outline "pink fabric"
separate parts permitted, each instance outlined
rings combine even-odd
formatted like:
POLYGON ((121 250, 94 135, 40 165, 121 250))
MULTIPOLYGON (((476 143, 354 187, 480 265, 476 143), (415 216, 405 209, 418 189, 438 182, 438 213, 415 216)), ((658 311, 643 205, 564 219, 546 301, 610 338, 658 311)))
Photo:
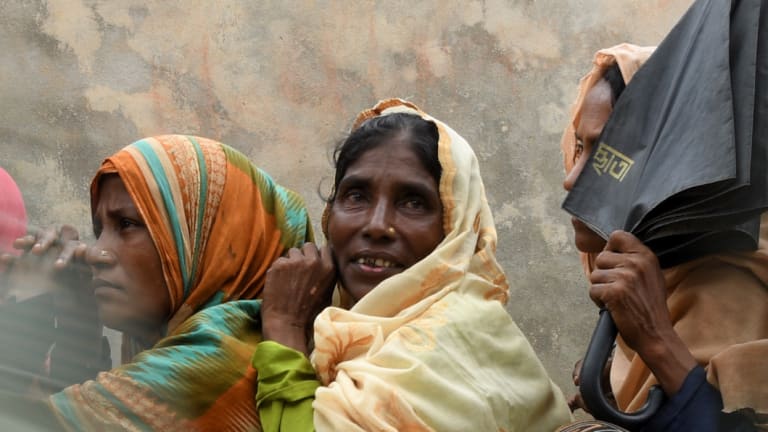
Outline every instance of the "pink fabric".
POLYGON ((18 255, 21 252, 13 248, 13 244, 14 240, 25 235, 27 227, 27 217, 24 202, 20 191, 13 179, 6 171, 0 168, 0 253, 13 253, 18 255))

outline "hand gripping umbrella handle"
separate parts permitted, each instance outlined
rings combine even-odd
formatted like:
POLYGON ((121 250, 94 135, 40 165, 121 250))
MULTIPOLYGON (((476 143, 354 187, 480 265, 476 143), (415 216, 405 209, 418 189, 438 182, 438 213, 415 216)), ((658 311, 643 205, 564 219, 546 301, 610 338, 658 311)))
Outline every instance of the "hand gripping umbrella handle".
POLYGON ((611 354, 618 331, 608 310, 601 309, 596 327, 583 360, 580 375, 580 392, 584 401, 594 418, 612 423, 633 430, 645 423, 657 413, 663 402, 664 394, 660 387, 654 386, 650 389, 646 403, 638 410, 632 413, 626 413, 619 410, 610 403, 603 392, 603 370, 611 354))

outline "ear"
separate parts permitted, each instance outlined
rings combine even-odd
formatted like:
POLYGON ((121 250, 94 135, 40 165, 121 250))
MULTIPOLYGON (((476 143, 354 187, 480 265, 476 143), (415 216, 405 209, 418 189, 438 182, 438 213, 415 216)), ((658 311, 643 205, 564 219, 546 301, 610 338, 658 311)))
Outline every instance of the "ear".
POLYGON ((329 238, 328 233, 328 227, 332 212, 333 201, 327 202, 321 218, 321 227, 323 234, 327 240, 329 238))

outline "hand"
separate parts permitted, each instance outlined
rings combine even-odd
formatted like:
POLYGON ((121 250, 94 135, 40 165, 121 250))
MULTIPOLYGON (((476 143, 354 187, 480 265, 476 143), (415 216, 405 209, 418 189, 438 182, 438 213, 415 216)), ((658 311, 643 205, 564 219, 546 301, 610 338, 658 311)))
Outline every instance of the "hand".
MULTIPOLYGON (((572 373, 572 378, 574 386, 577 388, 576 393, 569 398, 567 402, 572 413, 578 409, 583 409, 586 413, 591 414, 580 393, 580 374, 583 362, 583 358, 579 358, 574 365, 572 373)), ((612 354, 604 366, 602 374, 602 390, 607 400, 615 406, 617 406, 611 389, 610 378, 610 373, 613 357, 612 354)))
POLYGON ((20 256, 4 255, 0 260, 6 271, 3 275, 7 294, 21 300, 48 292, 53 294, 56 323, 54 338, 56 344, 51 356, 50 372, 53 378, 72 384, 94 376, 93 365, 104 368, 100 363, 103 357, 102 324, 98 317, 97 304, 90 284, 91 271, 85 260, 87 245, 79 241, 79 234, 73 227, 65 225, 58 229, 48 229, 17 239, 13 245, 26 252, 20 256))
POLYGON ((100 339, 102 328, 97 316, 97 305, 90 286, 91 272, 90 268, 85 262, 85 256, 88 246, 79 240, 79 235, 76 229, 68 225, 64 225, 59 229, 49 228, 17 239, 13 246, 26 252, 22 256, 3 255, 0 260, 6 271, 5 280, 6 295, 22 299, 48 292, 54 293, 57 321, 57 327, 61 333, 71 332, 86 336, 86 340, 100 339))
POLYGON ((590 413, 585 404, 581 396, 579 388, 580 384, 580 373, 582 365, 583 359, 579 359, 574 365, 572 373, 572 380, 574 385, 577 389, 575 394, 574 394, 569 397, 567 402, 571 412, 574 412, 578 409, 583 409, 585 412, 590 413))
POLYGON ((75 228, 69 225, 62 225, 60 229, 50 228, 17 239, 14 243, 14 247, 37 256, 41 256, 52 251, 58 254, 55 264, 56 268, 62 269, 73 263, 80 263, 84 264, 84 259, 87 248, 86 244, 79 241, 79 234, 75 228))
POLYGON ((75 304, 85 299, 82 294, 90 295, 89 282, 91 276, 90 269, 84 260, 87 247, 85 243, 79 241, 79 235, 76 229, 68 225, 64 225, 59 229, 49 228, 17 239, 13 246, 26 252, 20 257, 8 254, 0 255, 0 264, 8 274, 7 279, 16 280, 11 289, 16 296, 28 297, 44 291, 52 291, 61 296, 65 290, 72 291, 67 294, 75 296, 75 304))
POLYGON ((287 255, 276 260, 268 271, 262 298, 262 325, 264 337, 308 354, 310 349, 307 344, 315 317, 326 307, 330 305, 334 285, 335 287, 336 272, 330 248, 326 246, 319 249, 313 243, 306 243, 301 249, 291 248, 287 255))
POLYGON ((604 250, 598 256, 595 261, 595 269, 590 276, 591 285, 590 296, 597 305, 608 309, 623 339, 631 349, 636 351, 652 371, 668 395, 676 393, 688 373, 697 363, 674 330, 666 303, 666 287, 664 278, 655 254, 633 235, 623 231, 615 231, 609 238, 604 250))

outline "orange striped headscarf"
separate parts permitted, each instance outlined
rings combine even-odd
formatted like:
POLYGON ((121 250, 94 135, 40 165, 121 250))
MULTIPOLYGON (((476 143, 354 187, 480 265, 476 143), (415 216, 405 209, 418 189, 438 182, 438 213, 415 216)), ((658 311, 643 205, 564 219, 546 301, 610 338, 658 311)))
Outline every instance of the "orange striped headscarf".
MULTIPOLYGON (((256 298, 261 294, 267 270, 273 261, 291 247, 299 246, 312 237, 311 226, 302 199, 296 194, 276 184, 267 174, 251 164, 245 156, 228 146, 209 139, 179 135, 164 135, 138 140, 104 161, 90 185, 92 208, 98 196, 101 175, 116 172, 125 184, 148 228, 161 258, 165 281, 170 293, 171 307, 167 329, 169 333, 198 310, 231 300, 256 298)), ((136 353, 124 351, 123 361, 131 360, 125 356, 136 353)))

